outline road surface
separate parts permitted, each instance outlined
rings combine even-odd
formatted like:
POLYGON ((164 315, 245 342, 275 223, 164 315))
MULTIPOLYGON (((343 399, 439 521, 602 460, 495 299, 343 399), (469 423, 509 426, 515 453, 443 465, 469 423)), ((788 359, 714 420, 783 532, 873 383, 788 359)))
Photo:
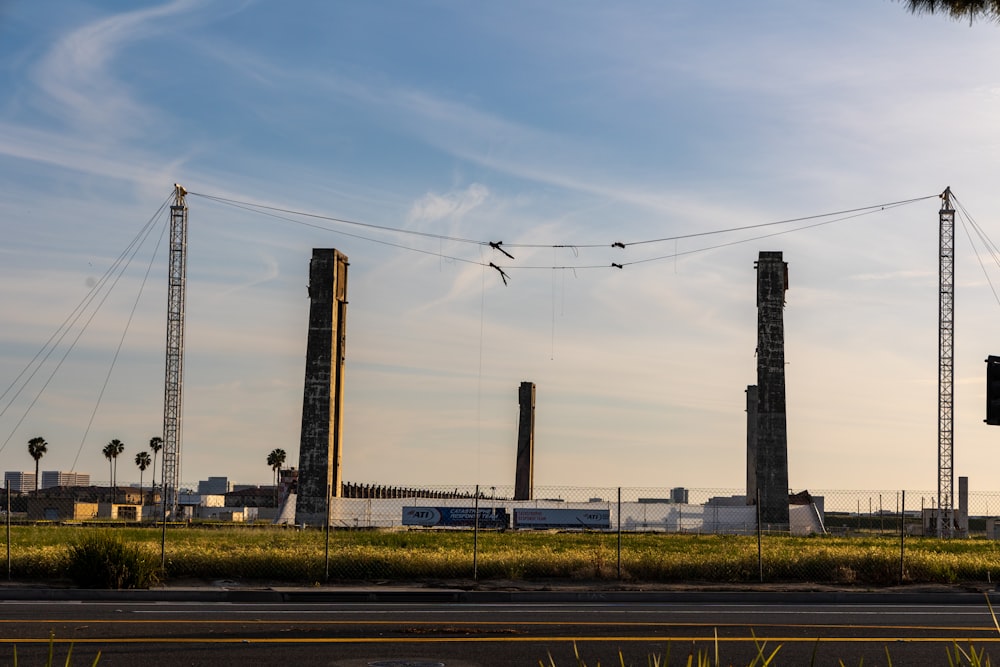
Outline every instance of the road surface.
POLYGON ((212 667, 263 665, 306 667, 315 665, 399 667, 536 665, 551 658, 557 666, 576 665, 575 649, 588 665, 619 665, 619 651, 627 664, 646 665, 648 655, 670 656, 670 664, 685 664, 690 651, 719 653, 722 664, 747 665, 760 650, 765 657, 778 650, 772 665, 810 665, 838 665, 887 665, 886 649, 895 665, 947 665, 946 653, 956 640, 967 651, 971 640, 977 648, 1000 658, 1000 634, 984 598, 982 604, 848 604, 604 602, 461 603, 318 603, 270 604, 173 602, 111 602, 0 601, 0 664, 12 664, 15 647, 20 665, 44 664, 50 635, 55 635, 56 664, 62 664, 72 642, 73 665, 90 665, 100 650, 100 666, 204 665, 212 667))

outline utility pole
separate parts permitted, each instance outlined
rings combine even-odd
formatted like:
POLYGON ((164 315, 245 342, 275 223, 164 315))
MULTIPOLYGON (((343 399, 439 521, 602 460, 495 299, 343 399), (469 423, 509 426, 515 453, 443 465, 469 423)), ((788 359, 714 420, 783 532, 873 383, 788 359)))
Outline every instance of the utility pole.
POLYGON ((953 441, 954 307, 954 223, 955 213, 951 203, 950 186, 941 194, 942 204, 939 214, 939 340, 938 425, 938 494, 937 537, 954 537, 953 487, 953 441))
POLYGON ((182 414, 184 313, 185 309, 186 287, 187 206, 185 201, 186 189, 175 183, 174 202, 170 209, 170 221, 168 273, 168 296, 164 396, 162 480, 163 520, 176 517, 177 508, 181 451, 182 414))

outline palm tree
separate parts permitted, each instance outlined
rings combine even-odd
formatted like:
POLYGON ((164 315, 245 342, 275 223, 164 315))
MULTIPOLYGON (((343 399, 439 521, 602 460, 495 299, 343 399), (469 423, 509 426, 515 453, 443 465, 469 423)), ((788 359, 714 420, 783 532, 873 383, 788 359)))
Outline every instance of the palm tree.
POLYGON ((135 462, 140 470, 140 504, 144 504, 142 498, 142 489, 143 485, 142 481, 143 477, 143 473, 147 467, 149 467, 151 462, 151 458, 148 452, 144 451, 139 451, 135 457, 135 462))
POLYGON ((35 462, 35 491, 37 492, 39 488, 39 464, 40 458, 47 452, 47 442, 41 437, 34 437, 28 441, 28 451, 34 460, 35 462))
POLYGON ((933 14, 938 12, 945 13, 956 19, 968 17, 970 23, 979 18, 996 21, 1000 21, 1000 0, 902 0, 908 5, 908 9, 913 13, 918 14, 926 13, 933 14))
POLYGON ((277 507, 277 496, 278 472, 286 459, 286 453, 283 449, 277 448, 268 453, 267 462, 273 471, 275 483, 275 504, 277 507))
POLYGON ((151 486, 154 491, 154 498, 155 496, 155 482, 156 460, 158 452, 163 448, 163 441, 161 437, 155 436, 150 439, 149 443, 149 447, 153 454, 152 473, 152 478, 151 486))
POLYGON ((102 450, 103 455, 108 459, 109 463, 109 482, 113 487, 113 473, 112 462, 114 447, 110 442, 104 446, 102 450))
POLYGON ((113 439, 102 450, 105 456, 109 461, 109 466, 111 466, 111 479, 113 490, 113 498, 112 503, 116 502, 117 491, 116 478, 117 457, 124 451, 124 443, 117 439, 113 439))

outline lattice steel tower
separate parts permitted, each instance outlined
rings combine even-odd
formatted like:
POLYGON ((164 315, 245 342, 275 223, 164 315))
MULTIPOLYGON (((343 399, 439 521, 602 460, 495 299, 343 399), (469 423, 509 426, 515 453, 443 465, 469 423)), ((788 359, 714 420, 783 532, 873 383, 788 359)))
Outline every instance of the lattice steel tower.
POLYGON ((176 517, 181 453, 184 326, 186 283, 187 209, 185 198, 187 191, 181 186, 175 183, 174 202, 170 209, 170 242, 168 268, 168 296, 164 398, 162 479, 163 519, 176 517))
POLYGON ((954 226, 955 212, 950 204, 950 186, 941 194, 942 204, 939 214, 939 380, 938 413, 938 504, 937 537, 952 537, 954 533, 953 490, 953 435, 954 311, 954 226))

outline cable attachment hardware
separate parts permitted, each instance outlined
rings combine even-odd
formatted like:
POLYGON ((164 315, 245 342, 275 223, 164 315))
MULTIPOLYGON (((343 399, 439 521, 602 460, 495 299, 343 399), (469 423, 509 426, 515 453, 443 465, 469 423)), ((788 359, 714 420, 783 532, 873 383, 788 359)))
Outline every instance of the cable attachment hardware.
POLYGON ((611 265, 614 268, 623 269, 623 265, 621 264, 612 262, 611 265))
POLYGON ((514 256, 509 253, 501 247, 503 242, 499 241, 500 242, 489 242, 489 246, 494 249, 502 253, 512 260, 515 259, 514 256))
POLYGON ((622 242, 617 241, 613 243, 611 247, 625 249, 626 245, 622 242))
POLYGON ((509 276, 504 272, 502 268, 495 264, 490 261, 489 267, 496 269, 499 273, 502 279, 505 286, 508 284, 508 280, 509 276))

